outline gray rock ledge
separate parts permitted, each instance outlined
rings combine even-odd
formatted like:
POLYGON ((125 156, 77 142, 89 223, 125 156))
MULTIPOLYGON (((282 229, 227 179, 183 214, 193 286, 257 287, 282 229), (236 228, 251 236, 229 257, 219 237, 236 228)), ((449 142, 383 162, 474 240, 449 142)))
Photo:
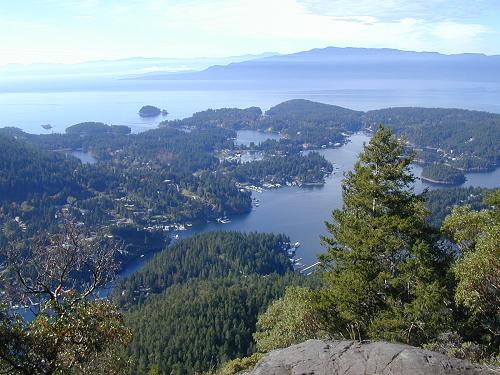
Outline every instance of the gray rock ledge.
POLYGON ((425 375, 492 374, 499 373, 500 369, 491 369, 437 353, 406 345, 381 342, 360 343, 355 341, 332 341, 310 340, 300 344, 273 351, 263 357, 248 375, 331 375, 335 374, 350 375, 364 374, 369 375, 385 375, 406 374, 425 375))

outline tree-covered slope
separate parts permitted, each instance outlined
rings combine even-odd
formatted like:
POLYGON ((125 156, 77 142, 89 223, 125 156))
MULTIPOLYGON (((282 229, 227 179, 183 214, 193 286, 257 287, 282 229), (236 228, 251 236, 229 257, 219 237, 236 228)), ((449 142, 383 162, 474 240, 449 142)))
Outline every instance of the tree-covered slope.
POLYGON ((359 126, 362 112, 334 105, 328 104, 302 99, 293 99, 281 103, 273 107, 266 111, 266 115, 274 120, 288 122, 296 121, 309 122, 320 122, 326 124, 340 126, 359 126))
POLYGON ((81 190, 75 177, 74 170, 81 164, 75 159, 71 158, 67 158, 63 155, 42 150, 11 137, 0 136, 0 147, 1 151, 0 164, 0 200, 7 200, 20 202, 34 196, 51 195, 59 194, 64 192, 68 193, 81 190))
POLYGON ((421 175, 422 180, 428 181, 432 183, 440 184, 455 185, 459 185, 465 182, 465 177, 462 171, 444 164, 430 164, 423 167, 421 175))
POLYGON ((127 351, 133 360, 133 374, 145 374, 149 368, 157 364, 165 374, 192 374, 198 371, 205 371, 216 367, 228 360, 252 354, 255 350, 255 344, 252 337, 258 315, 264 311, 272 300, 281 296, 287 286, 294 285, 307 281, 305 277, 295 274, 289 273, 283 277, 276 274, 268 275, 230 276, 222 278, 211 278, 207 280, 190 281, 172 286, 159 295, 151 297, 146 303, 134 306, 125 315, 126 324, 133 330, 133 339, 127 351))
POLYGON ((273 273, 284 274, 293 270, 284 250, 289 239, 283 235, 254 233, 226 232, 211 232, 194 236, 187 239, 180 241, 156 256, 139 271, 133 274, 122 282, 116 289, 121 292, 120 301, 127 302, 137 300, 136 296, 142 295, 140 300, 144 299, 144 293, 139 292, 158 293, 175 284, 179 284, 192 279, 209 279, 234 275, 248 275, 252 274, 267 275, 273 273))
POLYGON ((190 117, 180 120, 164 121, 160 124, 163 126, 189 127, 193 126, 199 128, 214 126, 219 126, 231 129, 238 129, 247 127, 252 125, 259 120, 262 115, 262 110, 257 107, 244 108, 246 109, 232 108, 209 109, 195 113, 190 117))
POLYGON ((153 365, 158 365, 165 373, 187 374, 210 369, 229 359, 250 354, 256 349, 252 338, 258 314, 264 310, 270 301, 282 295, 286 286, 309 282, 313 279, 302 277, 293 271, 285 252, 288 239, 282 235, 255 233, 213 232, 202 234, 180 241, 159 254, 142 269, 125 280, 117 287, 115 294, 126 310, 126 322, 133 330, 134 338, 127 352, 134 359, 133 373, 143 374, 153 365))
POLYGON ((401 107, 369 111, 365 113, 364 118, 365 125, 372 127, 384 123, 396 133, 406 135, 410 143, 420 149, 419 158, 425 161, 438 161, 447 163, 454 167, 467 170, 494 168, 500 161, 500 115, 486 112, 457 109, 433 108, 401 107))
POLYGON ((345 133, 364 129, 372 129, 383 123, 392 129, 397 135, 404 134, 418 151, 417 161, 423 163, 438 162, 448 164, 456 168, 470 171, 495 168, 500 162, 500 155, 498 151, 500 142, 500 114, 451 108, 432 108, 406 107, 388 108, 363 112, 328 104, 301 99, 292 99, 272 107, 262 116, 259 108, 253 107, 245 109, 227 108, 203 111, 183 120, 169 121, 164 122, 163 126, 188 126, 198 128, 218 126, 234 129, 251 129, 263 131, 279 132, 285 137, 279 141, 267 141, 259 146, 264 150, 283 150, 296 152, 305 148, 330 147, 345 141, 345 133))
POLYGON ((456 187, 452 188, 428 190, 425 195, 426 206, 430 212, 428 220, 429 223, 436 228, 440 228, 442 223, 446 216, 450 214, 454 206, 464 205, 466 204, 471 206, 475 210, 479 210, 485 208, 486 206, 483 202, 484 196, 492 190, 482 188, 474 187, 463 188, 456 187))

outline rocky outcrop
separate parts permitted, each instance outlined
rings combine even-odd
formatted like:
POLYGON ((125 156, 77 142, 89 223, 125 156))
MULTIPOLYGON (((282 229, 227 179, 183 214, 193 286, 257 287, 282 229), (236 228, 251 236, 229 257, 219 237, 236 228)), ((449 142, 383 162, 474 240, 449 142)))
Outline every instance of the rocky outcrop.
POLYGON ((310 340, 300 344, 271 352, 261 359, 249 375, 314 375, 353 374, 378 375, 409 374, 422 375, 495 374, 498 369, 493 370, 434 352, 410 346, 383 342, 363 343, 352 341, 332 341, 310 340))

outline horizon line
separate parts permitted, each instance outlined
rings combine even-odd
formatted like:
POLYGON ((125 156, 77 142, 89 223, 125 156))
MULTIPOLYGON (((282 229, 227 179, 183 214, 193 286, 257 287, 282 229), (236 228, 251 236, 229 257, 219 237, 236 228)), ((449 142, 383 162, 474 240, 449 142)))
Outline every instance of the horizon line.
POLYGON ((488 54, 481 52, 470 52, 448 53, 426 50, 421 50, 401 49, 389 47, 355 47, 349 46, 341 47, 333 45, 323 47, 315 47, 305 50, 299 50, 294 52, 284 53, 273 51, 266 51, 255 53, 249 53, 238 55, 210 56, 184 57, 171 57, 149 56, 133 56, 117 58, 84 60, 70 63, 58 62, 42 62, 20 63, 8 63, 4 64, 0 63, 0 67, 3 68, 11 66, 17 66, 28 67, 38 65, 56 65, 67 66, 97 63, 111 63, 136 59, 165 60, 197 60, 220 59, 244 57, 260 57, 258 56, 269 54, 269 56, 261 57, 264 58, 275 56, 285 56, 314 51, 330 49, 333 48, 338 49, 377 50, 388 50, 412 53, 435 54, 446 56, 475 55, 489 57, 499 57, 500 54, 488 54))

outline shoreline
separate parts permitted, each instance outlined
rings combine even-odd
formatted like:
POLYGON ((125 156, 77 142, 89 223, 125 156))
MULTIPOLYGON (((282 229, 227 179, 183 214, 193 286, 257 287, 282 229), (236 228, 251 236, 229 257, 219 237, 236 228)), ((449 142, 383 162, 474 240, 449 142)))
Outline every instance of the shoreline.
POLYGON ((464 175, 464 180, 461 182, 456 182, 440 180, 434 180, 430 178, 425 178, 427 177, 420 176, 420 179, 423 181, 438 185, 457 186, 459 186, 466 182, 465 176, 464 175))

